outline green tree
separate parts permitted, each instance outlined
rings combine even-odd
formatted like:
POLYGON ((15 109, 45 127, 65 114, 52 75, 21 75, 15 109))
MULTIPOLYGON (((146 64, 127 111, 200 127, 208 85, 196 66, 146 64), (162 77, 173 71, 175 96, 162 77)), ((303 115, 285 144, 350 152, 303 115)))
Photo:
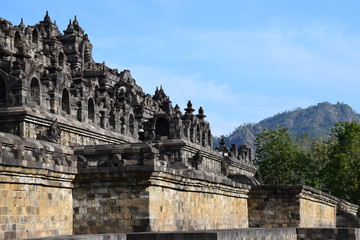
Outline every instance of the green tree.
POLYGON ((255 156, 257 165, 262 176, 262 179, 265 184, 294 184, 298 183, 300 177, 298 171, 294 171, 297 165, 296 160, 299 156, 299 153, 297 147, 294 143, 293 139, 287 132, 287 128, 278 128, 274 130, 266 130, 258 135, 255 142, 256 150, 255 156))
POLYGON ((322 171, 328 158, 328 149, 321 139, 313 139, 306 135, 302 135, 297 138, 297 140, 288 133, 286 128, 278 128, 274 130, 265 130, 257 136, 255 144, 256 146, 256 152, 255 154, 256 162, 265 184, 303 184, 318 188, 321 188, 325 185, 322 177, 323 171, 322 171))
POLYGON ((265 184, 304 184, 321 189, 328 188, 334 196, 356 204, 360 205, 360 122, 343 122, 335 124, 332 130, 332 136, 324 139, 312 139, 305 135, 299 136, 296 139, 289 134, 286 128, 278 128, 274 130, 266 130, 258 135, 255 142, 256 148, 255 157, 257 166, 265 184))
POLYGON ((301 154, 302 158, 300 163, 298 166, 302 176, 302 181, 298 183, 304 184, 320 189, 326 188, 324 177, 325 168, 329 162, 329 155, 333 148, 333 141, 327 137, 311 138, 307 135, 302 135, 298 137, 296 143, 301 154))
POLYGON ((356 204, 360 204, 360 122, 343 122, 341 123, 336 123, 333 129, 332 140, 332 150, 329 154, 329 161, 323 171, 323 175, 326 186, 330 189, 332 194, 338 197, 356 204))

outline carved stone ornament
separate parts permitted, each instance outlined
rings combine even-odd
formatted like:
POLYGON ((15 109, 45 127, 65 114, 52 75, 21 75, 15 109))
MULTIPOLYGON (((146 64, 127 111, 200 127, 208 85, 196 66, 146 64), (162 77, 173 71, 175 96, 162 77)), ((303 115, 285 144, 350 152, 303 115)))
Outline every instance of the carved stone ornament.
POLYGON ((202 156, 200 151, 199 151, 191 158, 191 162, 192 166, 193 167, 197 170, 199 169, 197 168, 201 165, 202 161, 202 156))
POLYGON ((251 148, 250 146, 246 144, 242 144, 242 146, 241 144, 238 150, 238 157, 237 157, 240 161, 247 162, 251 162, 251 148))
POLYGON ((50 142, 57 143, 60 138, 61 132, 61 130, 58 122, 56 118, 47 131, 46 139, 50 142))
POLYGON ((229 173, 230 163, 230 158, 228 157, 224 157, 221 161, 221 173, 223 173, 226 177, 229 173))
POLYGON ((230 149, 227 147, 223 137, 222 137, 219 143, 220 145, 214 149, 217 151, 222 155, 225 156, 229 156, 230 154, 230 149))

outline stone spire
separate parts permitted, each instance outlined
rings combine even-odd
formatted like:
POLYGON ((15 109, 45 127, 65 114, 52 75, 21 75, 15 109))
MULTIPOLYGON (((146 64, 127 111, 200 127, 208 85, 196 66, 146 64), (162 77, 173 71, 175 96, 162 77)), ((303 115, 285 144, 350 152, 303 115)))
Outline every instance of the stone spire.
POLYGON ((74 32, 74 27, 72 23, 72 21, 73 20, 69 19, 69 23, 66 30, 65 29, 64 33, 70 33, 74 32))
POLYGON ((178 105, 177 103, 174 108, 174 113, 176 117, 181 118, 182 116, 182 114, 179 106, 178 105))
POLYGON ((44 18, 44 22, 49 23, 51 23, 51 19, 48 13, 48 11, 46 11, 46 14, 44 18))
POLYGON ((180 108, 177 103, 174 108, 174 111, 177 112, 181 112, 180 109, 180 108))
POLYGON ((155 93, 153 97, 154 101, 155 100, 163 101, 168 100, 168 96, 166 95, 164 90, 163 90, 162 86, 160 86, 160 90, 157 86, 155 92, 155 93))
POLYGON ((22 17, 21 20, 21 21, 19 25, 20 28, 24 28, 25 27, 24 22, 22 17))
POLYGON ((75 14, 73 23, 74 27, 79 27, 79 21, 78 23, 77 18, 75 14))
POLYGON ((77 18, 76 14, 74 17, 73 24, 74 29, 79 32, 84 33, 84 30, 81 28, 77 19, 77 18))

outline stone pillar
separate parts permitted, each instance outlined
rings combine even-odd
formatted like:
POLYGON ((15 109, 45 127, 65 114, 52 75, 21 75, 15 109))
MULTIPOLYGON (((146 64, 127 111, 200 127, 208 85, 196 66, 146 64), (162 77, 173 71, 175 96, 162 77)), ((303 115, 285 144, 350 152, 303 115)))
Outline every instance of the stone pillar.
POLYGON ((49 94, 50 96, 50 111, 53 113, 59 114, 61 110, 61 94, 57 92, 54 92, 54 91, 49 94))

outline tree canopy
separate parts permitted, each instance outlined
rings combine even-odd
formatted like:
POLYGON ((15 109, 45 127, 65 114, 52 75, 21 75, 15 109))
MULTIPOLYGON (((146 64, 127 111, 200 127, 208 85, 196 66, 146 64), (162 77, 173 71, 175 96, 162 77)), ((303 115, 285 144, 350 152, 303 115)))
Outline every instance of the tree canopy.
POLYGON ((311 138, 305 135, 300 136, 296 138, 289 134, 287 128, 280 128, 265 130, 256 137, 255 146, 256 146, 255 159, 263 180, 264 184, 304 184, 321 189, 329 189, 333 195, 356 204, 360 204, 360 123, 355 122, 348 122, 336 123, 333 128, 331 136, 327 138, 311 138))

